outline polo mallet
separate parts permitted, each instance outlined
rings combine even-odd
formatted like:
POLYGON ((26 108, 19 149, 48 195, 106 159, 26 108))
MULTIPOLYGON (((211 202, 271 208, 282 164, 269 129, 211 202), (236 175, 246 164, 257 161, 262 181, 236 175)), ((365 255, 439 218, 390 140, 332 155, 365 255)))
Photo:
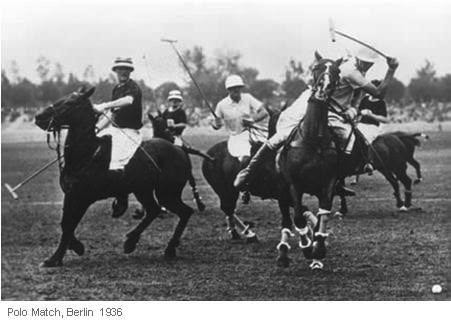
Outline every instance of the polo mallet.
POLYGON ((14 187, 12 187, 7 183, 4 184, 5 187, 14 199, 16 200, 19 198, 16 192, 15 191, 20 188, 42 172, 52 165, 57 162, 60 158, 56 158, 45 165, 41 168, 36 171, 28 177, 14 187))
POLYGON ((208 108, 212 114, 215 118, 219 118, 218 117, 215 113, 213 108, 212 108, 205 95, 198 84, 191 72, 188 66, 179 52, 176 47, 175 44, 178 40, 168 39, 162 38, 161 41, 169 43, 175 52, 185 69, 189 75, 206 104, 208 108))
POLYGON ((361 45, 366 47, 387 59, 388 57, 387 55, 383 53, 379 50, 368 44, 345 33, 342 32, 335 29, 335 26, 331 18, 329 20, 329 29, 330 35, 332 42, 336 42, 336 35, 339 35, 343 37, 353 41, 361 45))
POLYGON ((150 73, 151 75, 150 70, 147 58, 145 54, 144 53, 143 58, 145 65, 147 73, 147 75, 149 79, 149 86, 150 84, 151 79, 150 75, 150 73))

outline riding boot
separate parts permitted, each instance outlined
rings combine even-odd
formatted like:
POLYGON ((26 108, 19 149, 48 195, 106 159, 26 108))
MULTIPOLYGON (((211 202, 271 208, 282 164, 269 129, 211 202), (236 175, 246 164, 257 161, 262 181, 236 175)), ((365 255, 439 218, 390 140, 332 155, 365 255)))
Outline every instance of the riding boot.
MULTIPOLYGON (((128 193, 123 193, 125 194, 119 194, 113 202, 112 205, 112 217, 115 218, 121 217, 126 211, 128 207, 128 193)), ((124 175, 124 170, 122 169, 117 169, 119 170, 114 170, 113 173, 115 173, 113 183, 116 184, 123 184, 125 176, 124 175)))
POLYGON ((249 181, 252 176, 256 170, 264 160, 266 157, 272 150, 267 143, 264 143, 252 158, 246 168, 245 168, 239 172, 234 181, 234 186, 239 189, 243 188, 249 181))
POLYGON ((371 176, 373 173, 374 168, 369 158, 369 146, 366 145, 364 149, 363 156, 365 163, 363 169, 364 172, 371 176))

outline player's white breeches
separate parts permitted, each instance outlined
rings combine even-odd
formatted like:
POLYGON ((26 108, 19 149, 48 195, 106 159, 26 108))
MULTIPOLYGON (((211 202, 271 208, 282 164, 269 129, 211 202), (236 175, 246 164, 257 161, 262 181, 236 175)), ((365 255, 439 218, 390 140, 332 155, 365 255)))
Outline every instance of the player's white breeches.
POLYGON ((357 128, 363 135, 368 142, 369 143, 371 143, 382 133, 380 127, 375 125, 362 123, 358 123, 357 128))
POLYGON ((355 140, 355 136, 353 133, 350 137, 352 130, 351 124, 345 122, 345 120, 340 116, 333 113, 329 113, 328 121, 329 125, 337 136, 340 144, 340 148, 346 153, 350 154, 353 148, 355 140))
POLYGON ((276 150, 287 140, 290 134, 299 123, 301 119, 297 119, 297 121, 293 121, 292 119, 283 117, 282 113, 276 125, 276 132, 267 142, 268 145, 271 149, 276 150))
POLYGON ((142 142, 142 135, 139 130, 132 129, 128 128, 118 128, 111 126, 101 131, 97 136, 112 135, 112 144, 111 159, 109 169, 111 170, 122 169, 127 164, 134 154, 142 142))
POLYGON ((179 147, 183 146, 183 141, 180 136, 174 136, 174 142, 173 144, 177 146, 181 146, 179 147))

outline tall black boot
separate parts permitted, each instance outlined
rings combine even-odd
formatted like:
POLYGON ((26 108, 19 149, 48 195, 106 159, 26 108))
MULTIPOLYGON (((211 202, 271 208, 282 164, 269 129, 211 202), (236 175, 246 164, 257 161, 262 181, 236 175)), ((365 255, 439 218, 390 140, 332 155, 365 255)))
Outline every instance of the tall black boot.
POLYGON ((260 148, 252 158, 246 168, 245 168, 239 172, 234 181, 234 186, 239 189, 243 188, 248 182, 256 170, 264 160, 266 157, 272 150, 265 142, 260 148))
MULTIPOLYGON (((125 194, 119 194, 113 202, 112 207, 112 217, 114 218, 118 218, 122 216, 126 211, 128 207, 128 193, 123 193, 125 194)), ((125 183, 125 173, 123 169, 119 169, 113 171, 114 174, 112 183, 119 185, 125 183)))

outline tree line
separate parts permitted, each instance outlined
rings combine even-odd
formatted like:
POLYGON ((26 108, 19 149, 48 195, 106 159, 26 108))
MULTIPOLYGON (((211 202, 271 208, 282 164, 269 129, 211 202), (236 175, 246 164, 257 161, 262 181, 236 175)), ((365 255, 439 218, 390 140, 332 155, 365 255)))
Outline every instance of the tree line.
MULTIPOLYGON (((259 72, 256 68, 242 65, 242 55, 237 51, 218 52, 214 57, 207 57, 202 47, 196 46, 191 49, 185 50, 182 54, 193 75, 202 89, 212 107, 226 95, 224 84, 225 78, 230 74, 238 74, 242 76, 250 92, 259 99, 266 101, 278 97, 287 103, 293 102, 306 87, 309 70, 300 61, 292 60, 287 63, 283 81, 280 83, 270 78, 264 79, 259 78, 259 72)), ((26 78, 21 76, 18 65, 13 61, 10 66, 9 78, 3 68, 1 74, 2 109, 12 109, 20 107, 33 108, 44 106, 56 101, 61 97, 76 90, 82 85, 89 85, 96 86, 96 91, 93 97, 94 102, 110 100, 112 89, 117 81, 112 73, 105 78, 95 78, 94 68, 90 65, 85 68, 81 78, 72 73, 64 74, 61 63, 53 63, 45 57, 41 56, 36 60, 36 71, 40 81, 35 83, 26 78)), ((434 101, 451 102, 451 73, 438 78, 432 62, 426 60, 423 66, 418 69, 415 77, 411 79, 407 86, 397 79, 392 82, 387 93, 386 99, 390 102, 397 102, 400 106, 410 102, 429 102, 434 101)), ((183 90, 188 110, 197 107, 201 110, 206 110, 206 105, 193 82, 187 77, 182 85, 171 81, 165 82, 155 88, 151 88, 141 79, 135 79, 143 92, 143 104, 155 108, 164 103, 169 91, 175 89, 183 90)))

